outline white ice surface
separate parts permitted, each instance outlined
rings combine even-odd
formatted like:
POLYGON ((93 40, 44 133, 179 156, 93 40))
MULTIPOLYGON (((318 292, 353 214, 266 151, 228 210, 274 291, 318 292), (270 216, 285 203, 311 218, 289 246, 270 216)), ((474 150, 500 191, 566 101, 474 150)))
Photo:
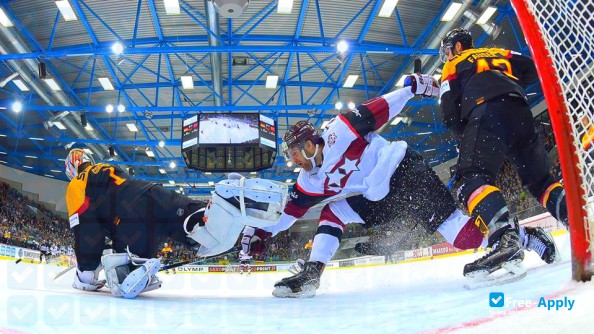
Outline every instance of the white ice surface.
POLYGON ((116 299, 107 292, 84 292, 72 289, 73 270, 56 281, 51 278, 64 267, 18 263, 0 260, 0 333, 252 333, 447 333, 453 332, 476 333, 594 333, 594 283, 581 284, 571 281, 568 234, 556 238, 565 259, 559 264, 545 265, 533 252, 527 255, 525 263, 530 269, 526 278, 511 284, 468 291, 463 288, 465 281, 461 274, 463 265, 482 255, 481 253, 412 263, 349 269, 328 270, 324 273, 318 295, 311 299, 278 299, 271 296, 273 283, 289 273, 254 273, 249 276, 236 274, 192 274, 160 275, 164 283, 161 289, 141 295, 135 300, 116 299), (576 300, 573 309, 552 310, 510 306, 514 301, 531 300, 537 303, 540 297, 576 300), (491 308, 488 301, 490 292, 505 292, 506 305, 503 309, 491 308))

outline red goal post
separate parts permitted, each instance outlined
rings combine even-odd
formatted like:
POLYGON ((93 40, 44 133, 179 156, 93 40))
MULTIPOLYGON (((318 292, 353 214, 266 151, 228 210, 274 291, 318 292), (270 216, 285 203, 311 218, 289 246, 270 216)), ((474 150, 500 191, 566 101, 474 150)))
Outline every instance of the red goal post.
POLYGON ((572 274, 574 279, 580 281, 590 280, 592 275, 592 233, 589 222, 594 218, 594 195, 593 191, 594 175, 593 153, 582 147, 580 138, 590 129, 581 125, 582 118, 589 116, 591 124, 594 124, 594 97, 591 92, 594 82, 589 76, 593 75, 594 61, 593 30, 590 26, 592 11, 592 1, 571 0, 511 0, 536 65, 547 104, 559 154, 568 207, 572 256, 572 274))

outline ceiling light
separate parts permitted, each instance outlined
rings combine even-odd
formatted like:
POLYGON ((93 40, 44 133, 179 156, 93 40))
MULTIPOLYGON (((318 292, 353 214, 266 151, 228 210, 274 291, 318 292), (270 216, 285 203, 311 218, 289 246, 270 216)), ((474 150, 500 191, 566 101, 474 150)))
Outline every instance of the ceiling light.
POLYGON ((154 152, 150 150, 146 150, 145 152, 148 157, 155 157, 155 156, 154 152))
POLYGON ((57 127, 58 129, 62 130, 66 130, 66 127, 60 122, 59 121, 55 121, 54 123, 53 121, 53 125, 57 127))
POLYGON ((113 105, 109 104, 105 107, 107 108, 105 109, 107 113, 112 113, 114 109, 113 105))
POLYGON ((349 110, 351 110, 355 109, 356 105, 354 102, 350 101, 347 105, 349 110))
POLYGON ((210 172, 205 172, 204 175, 212 175, 212 173, 210 172))
POLYGON ((344 88, 352 88, 357 80, 358 80, 359 75, 349 75, 345 81, 343 85, 344 88))
POLYGON ((13 79, 12 81, 21 91, 25 92, 29 91, 29 88, 24 84, 22 80, 18 79, 13 79))
POLYGON ((134 123, 126 123, 126 125, 128 128, 130 132, 138 132, 138 129, 134 123))
POLYGON ((54 169, 50 170, 51 172, 58 173, 62 173, 62 171, 61 170, 57 170, 54 169))
POLYGON ((56 91, 60 91, 61 89, 60 87, 54 79, 50 78, 51 79, 46 79, 44 80, 46 84, 51 90, 56 91))
POLYGON ((24 165, 23 165, 24 168, 32 169, 35 168, 30 166, 24 165))
POLYGON ((158 169, 161 174, 166 174, 166 170, 162 168, 160 168, 158 169))
POLYGON ((390 125, 394 126, 400 123, 400 122, 407 123, 408 123, 410 119, 406 116, 396 116, 390 124, 390 125))
POLYGON ((54 176, 49 174, 44 174, 44 176, 54 178, 54 176))
POLYGON ((119 55, 123 53, 124 47, 122 43, 118 42, 117 42, 113 44, 111 49, 114 54, 119 55))
POLYGON ((451 21, 455 16, 458 12, 462 6, 462 3, 456 2, 452 2, 448 9, 446 11, 444 15, 442 16, 441 21, 446 22, 451 21))
POLYGON ((1 160, 0 159, 0 163, 8 164, 7 163, 7 161, 1 160))
POLYGON ((382 17, 389 18, 394 10, 398 2, 398 0, 384 0, 384 2, 378 14, 378 17, 382 17))
POLYGON ((43 138, 35 137, 31 137, 28 139, 38 141, 44 141, 44 140, 43 138))
POLYGON ((483 12, 483 13, 476 22, 476 24, 481 25, 487 23, 494 13, 496 12, 497 8, 498 7, 490 6, 483 12))
POLYGON ((19 101, 15 101, 12 105, 12 107, 11 105, 13 111, 17 113, 19 113, 22 109, 22 103, 19 101))
POLYGON ((398 81, 395 86, 399 87, 403 87, 404 85, 404 83, 405 79, 409 76, 407 75, 403 75, 398 81))
POLYGON ((282 14, 291 14, 293 5, 293 0, 279 0, 277 8, 277 13, 282 14))
POLYGON ((163 0, 164 5, 165 9, 167 15, 175 15, 180 14, 180 5, 178 0, 163 0))
POLYGON ((266 86, 264 86, 268 89, 273 89, 277 87, 278 79, 279 78, 278 75, 268 75, 266 81, 266 86))
POLYGON ((120 104, 117 107, 118 112, 120 112, 121 113, 126 111, 126 107, 124 105, 120 104))
POLYGON ((208 184, 209 186, 213 186, 216 184, 212 181, 209 181, 208 184))
POLYGON ((162 140, 160 140, 158 144, 159 147, 163 148, 165 146, 165 142, 162 140))
POLYGON ((292 181, 292 179, 288 179, 287 178, 286 183, 291 183, 292 181))
POLYGON ((5 134, 1 134, 0 132, 0 137, 7 137, 7 135, 5 134))
POLYGON ((337 101, 335 104, 335 109, 340 110, 343 108, 343 103, 341 101, 337 101))
POLYGON ((250 172, 250 175, 257 175, 257 172, 250 172))
POLYGON ((169 165, 169 166, 171 169, 175 169, 176 168, 176 164, 173 160, 169 165))
POLYGON ((94 131, 94 130, 88 123, 84 128, 88 131, 94 131))
POLYGON ((5 13, 1 7, 0 10, 0 24, 5 27, 12 27, 13 25, 13 24, 10 20, 5 13))
POLYGON ((114 90, 114 88, 109 78, 105 77, 99 77, 98 80, 102 86, 104 90, 114 90))
POLYGON ((37 159, 38 157, 37 156, 25 155, 26 158, 37 159))
POLYGON ((320 127, 320 129, 324 129, 329 123, 330 122, 329 120, 325 120, 320 127))
POLYGON ((293 166, 293 162, 292 161, 288 161, 286 164, 288 168, 289 166, 289 168, 293 166))
POLYGON ((175 185, 175 181, 173 180, 169 180, 168 182, 170 183, 168 184, 175 185))
POLYGON ((189 90, 187 89, 193 89, 194 87, 193 77, 190 75, 186 76, 182 76, 180 77, 183 89, 189 90))
POLYGON ((345 53, 347 51, 349 46, 347 42, 343 40, 342 40, 338 42, 336 46, 338 52, 341 53, 345 53))
POLYGON ((63 17, 65 21, 70 21, 77 20, 77 18, 68 0, 62 0, 60 1, 56 1, 55 3, 63 17))
POLYGON ((294 171, 295 173, 299 173, 301 170, 301 168, 299 167, 295 168, 294 171))
POLYGON ((0 154, 2 154, 6 155, 8 153, 6 152, 0 151, 0 154))

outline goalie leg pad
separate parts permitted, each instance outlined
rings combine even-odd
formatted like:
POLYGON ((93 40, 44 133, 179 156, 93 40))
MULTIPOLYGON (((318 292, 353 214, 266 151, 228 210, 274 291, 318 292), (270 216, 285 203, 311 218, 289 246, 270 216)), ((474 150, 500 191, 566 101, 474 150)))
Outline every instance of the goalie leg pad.
POLYGON ((126 253, 116 253, 102 256, 102 264, 105 268, 106 278, 111 292, 115 297, 132 298, 136 297, 139 293, 154 290, 160 287, 161 283, 155 275, 160 268, 160 262, 156 259, 148 259, 134 258, 134 263, 143 263, 131 272, 130 267, 134 268, 130 256, 126 253))
MULTIPOLYGON (((148 288, 152 277, 157 273, 160 268, 160 263, 158 259, 150 259, 144 263, 144 264, 133 271, 125 278, 121 284, 120 289, 122 293, 121 297, 129 299, 134 298, 143 291, 147 291, 146 288, 148 288)), ((152 291, 158 287, 154 287, 155 283, 153 285, 152 291)))

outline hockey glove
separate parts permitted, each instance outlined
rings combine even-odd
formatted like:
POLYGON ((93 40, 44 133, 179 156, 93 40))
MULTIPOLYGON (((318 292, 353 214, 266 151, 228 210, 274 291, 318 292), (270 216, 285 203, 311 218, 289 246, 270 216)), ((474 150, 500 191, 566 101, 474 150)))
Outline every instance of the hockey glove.
POLYGON ((246 226, 243 231, 243 235, 241 241, 242 249, 245 254, 252 256, 262 254, 266 249, 264 241, 273 235, 272 233, 265 231, 261 229, 246 226))
POLYGON ((430 75, 418 74, 412 74, 405 78, 404 87, 410 86, 412 93, 418 96, 428 97, 431 98, 439 96, 440 90, 437 80, 430 75))

